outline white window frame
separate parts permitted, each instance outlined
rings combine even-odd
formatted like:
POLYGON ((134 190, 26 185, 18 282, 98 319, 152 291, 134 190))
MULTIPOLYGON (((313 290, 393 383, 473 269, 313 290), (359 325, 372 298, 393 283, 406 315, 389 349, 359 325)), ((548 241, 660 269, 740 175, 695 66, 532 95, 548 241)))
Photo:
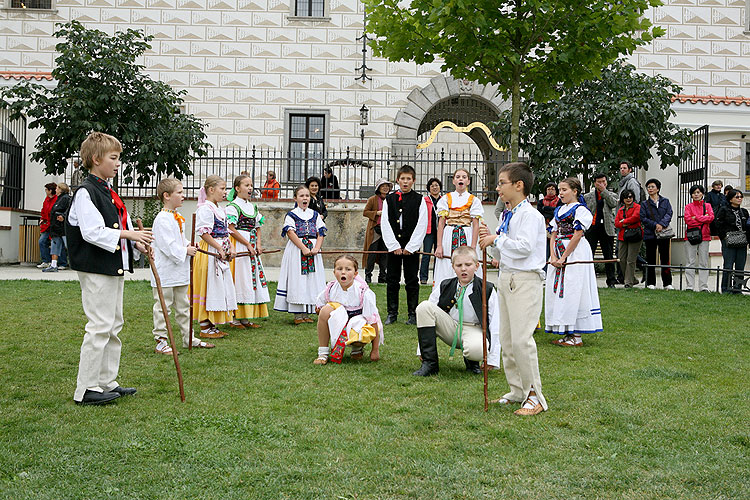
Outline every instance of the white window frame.
POLYGON ((323 16, 301 16, 296 14, 296 5, 298 0, 290 0, 289 4, 290 8, 289 14, 286 18, 293 21, 331 21, 330 12, 330 0, 323 0, 323 4, 324 9, 323 16))
POLYGON ((50 8, 33 8, 13 7, 12 4, 13 0, 5 0, 1 3, 4 10, 16 11, 31 12, 42 12, 46 13, 53 12, 57 12, 56 5, 56 0, 50 0, 50 8))

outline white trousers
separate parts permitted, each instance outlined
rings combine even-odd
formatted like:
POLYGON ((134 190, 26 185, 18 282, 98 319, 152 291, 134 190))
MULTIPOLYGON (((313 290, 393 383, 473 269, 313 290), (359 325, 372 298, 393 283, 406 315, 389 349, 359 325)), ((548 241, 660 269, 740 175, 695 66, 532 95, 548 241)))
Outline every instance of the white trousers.
POLYGON ((119 369, 121 342, 118 335, 123 325, 123 299, 124 277, 88 273, 79 271, 78 275, 81 287, 83 309, 88 321, 85 327, 85 333, 81 347, 76 389, 74 395, 74 400, 80 402, 86 390, 102 392, 111 390, 119 386, 116 380, 119 369))
MULTIPOLYGON (((188 347, 190 343, 190 322, 189 311, 190 305, 188 297, 188 291, 189 285, 169 287, 162 288, 168 313, 174 311, 175 322, 172 323, 173 335, 179 330, 182 335, 182 347, 188 347)), ((164 338, 168 343, 168 337, 166 325, 157 288, 153 286, 152 291, 155 302, 153 308, 153 322, 154 326, 153 333, 154 338, 157 342, 164 338)), ((200 339, 193 336, 193 346, 199 345, 200 339)))
MULTIPOLYGON (((429 301, 424 301, 418 305, 416 311, 418 328, 429 327, 435 326, 437 336, 448 345, 452 345, 457 323, 450 315, 441 309, 435 304, 429 301)), ((464 324, 462 331, 462 342, 456 343, 463 346, 463 356, 469 360, 482 362, 483 358, 483 337, 481 327, 476 325, 464 324)))
POLYGON ((498 281, 501 352, 504 370, 510 389, 503 397, 512 401, 522 402, 527 398, 532 386, 544 409, 548 408, 543 394, 538 364, 537 349, 533 335, 541 315, 543 300, 542 278, 537 272, 501 272, 498 281))
MULTIPOLYGON (((709 241, 703 241, 697 245, 692 245, 686 240, 683 245, 685 249, 686 257, 686 267, 708 267, 709 253, 709 241)), ((708 291, 708 282, 709 270, 698 270, 699 282, 699 291, 708 291)), ((694 284, 695 270, 687 269, 685 274, 688 290, 694 290, 694 284)))

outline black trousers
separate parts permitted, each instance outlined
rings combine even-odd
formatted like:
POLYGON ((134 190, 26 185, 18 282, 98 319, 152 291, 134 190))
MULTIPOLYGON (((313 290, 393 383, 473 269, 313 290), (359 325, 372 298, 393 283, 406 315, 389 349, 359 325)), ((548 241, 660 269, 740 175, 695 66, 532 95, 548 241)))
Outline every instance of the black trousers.
MULTIPOLYGON (((601 246, 603 257, 608 260, 613 258, 613 237, 607 235, 605 228, 603 224, 597 224, 584 234, 592 250, 592 254, 596 252, 597 244, 601 246)), ((606 278, 607 285, 614 284, 616 280, 615 273, 615 265, 612 263, 605 264, 606 278)))
MULTIPOLYGON (((656 265, 656 255, 658 250, 661 265, 670 265, 670 239, 659 239, 656 238, 644 240, 646 251, 647 264, 656 265)), ((671 268, 662 266, 661 271, 662 284, 666 287, 672 284, 671 268)), ((646 281, 647 286, 656 284, 656 279, 655 268, 648 267, 646 273, 647 278, 646 281)))
MULTIPOLYGON (((365 270, 366 279, 371 279, 375 264, 377 263, 379 268, 378 283, 383 283, 387 281, 386 271, 387 254, 367 254, 367 264, 365 270)), ((382 238, 382 237, 373 242, 368 249, 370 251, 388 251, 382 238)))
POLYGON ((418 279, 419 263, 419 254, 405 255, 397 255, 393 253, 389 253, 387 259, 387 306, 388 316, 398 317, 400 284, 402 268, 405 282, 405 287, 407 299, 407 308, 409 316, 415 316, 419 298, 419 283, 418 279))

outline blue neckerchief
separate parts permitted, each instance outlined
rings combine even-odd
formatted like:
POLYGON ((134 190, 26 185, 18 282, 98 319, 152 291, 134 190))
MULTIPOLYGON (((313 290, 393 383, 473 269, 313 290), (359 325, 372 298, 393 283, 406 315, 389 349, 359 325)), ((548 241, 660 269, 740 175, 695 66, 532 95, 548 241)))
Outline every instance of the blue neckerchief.
POLYGON ((515 213, 524 203, 528 203, 528 199, 525 199, 517 205, 513 209, 504 211, 502 217, 502 221, 497 231, 498 235, 502 233, 508 234, 509 228, 509 224, 512 217, 515 213))

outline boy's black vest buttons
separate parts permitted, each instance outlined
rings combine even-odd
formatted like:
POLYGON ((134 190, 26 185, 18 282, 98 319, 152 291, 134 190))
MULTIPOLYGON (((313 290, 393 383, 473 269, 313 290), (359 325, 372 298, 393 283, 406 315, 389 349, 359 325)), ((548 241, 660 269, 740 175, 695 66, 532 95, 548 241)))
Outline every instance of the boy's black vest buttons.
POLYGON ((113 228, 117 229, 118 227, 119 229, 119 225, 118 223, 114 223, 113 226, 113 228))
POLYGON ((117 273, 120 275, 122 275, 124 271, 122 270, 124 269, 118 269, 117 273))

